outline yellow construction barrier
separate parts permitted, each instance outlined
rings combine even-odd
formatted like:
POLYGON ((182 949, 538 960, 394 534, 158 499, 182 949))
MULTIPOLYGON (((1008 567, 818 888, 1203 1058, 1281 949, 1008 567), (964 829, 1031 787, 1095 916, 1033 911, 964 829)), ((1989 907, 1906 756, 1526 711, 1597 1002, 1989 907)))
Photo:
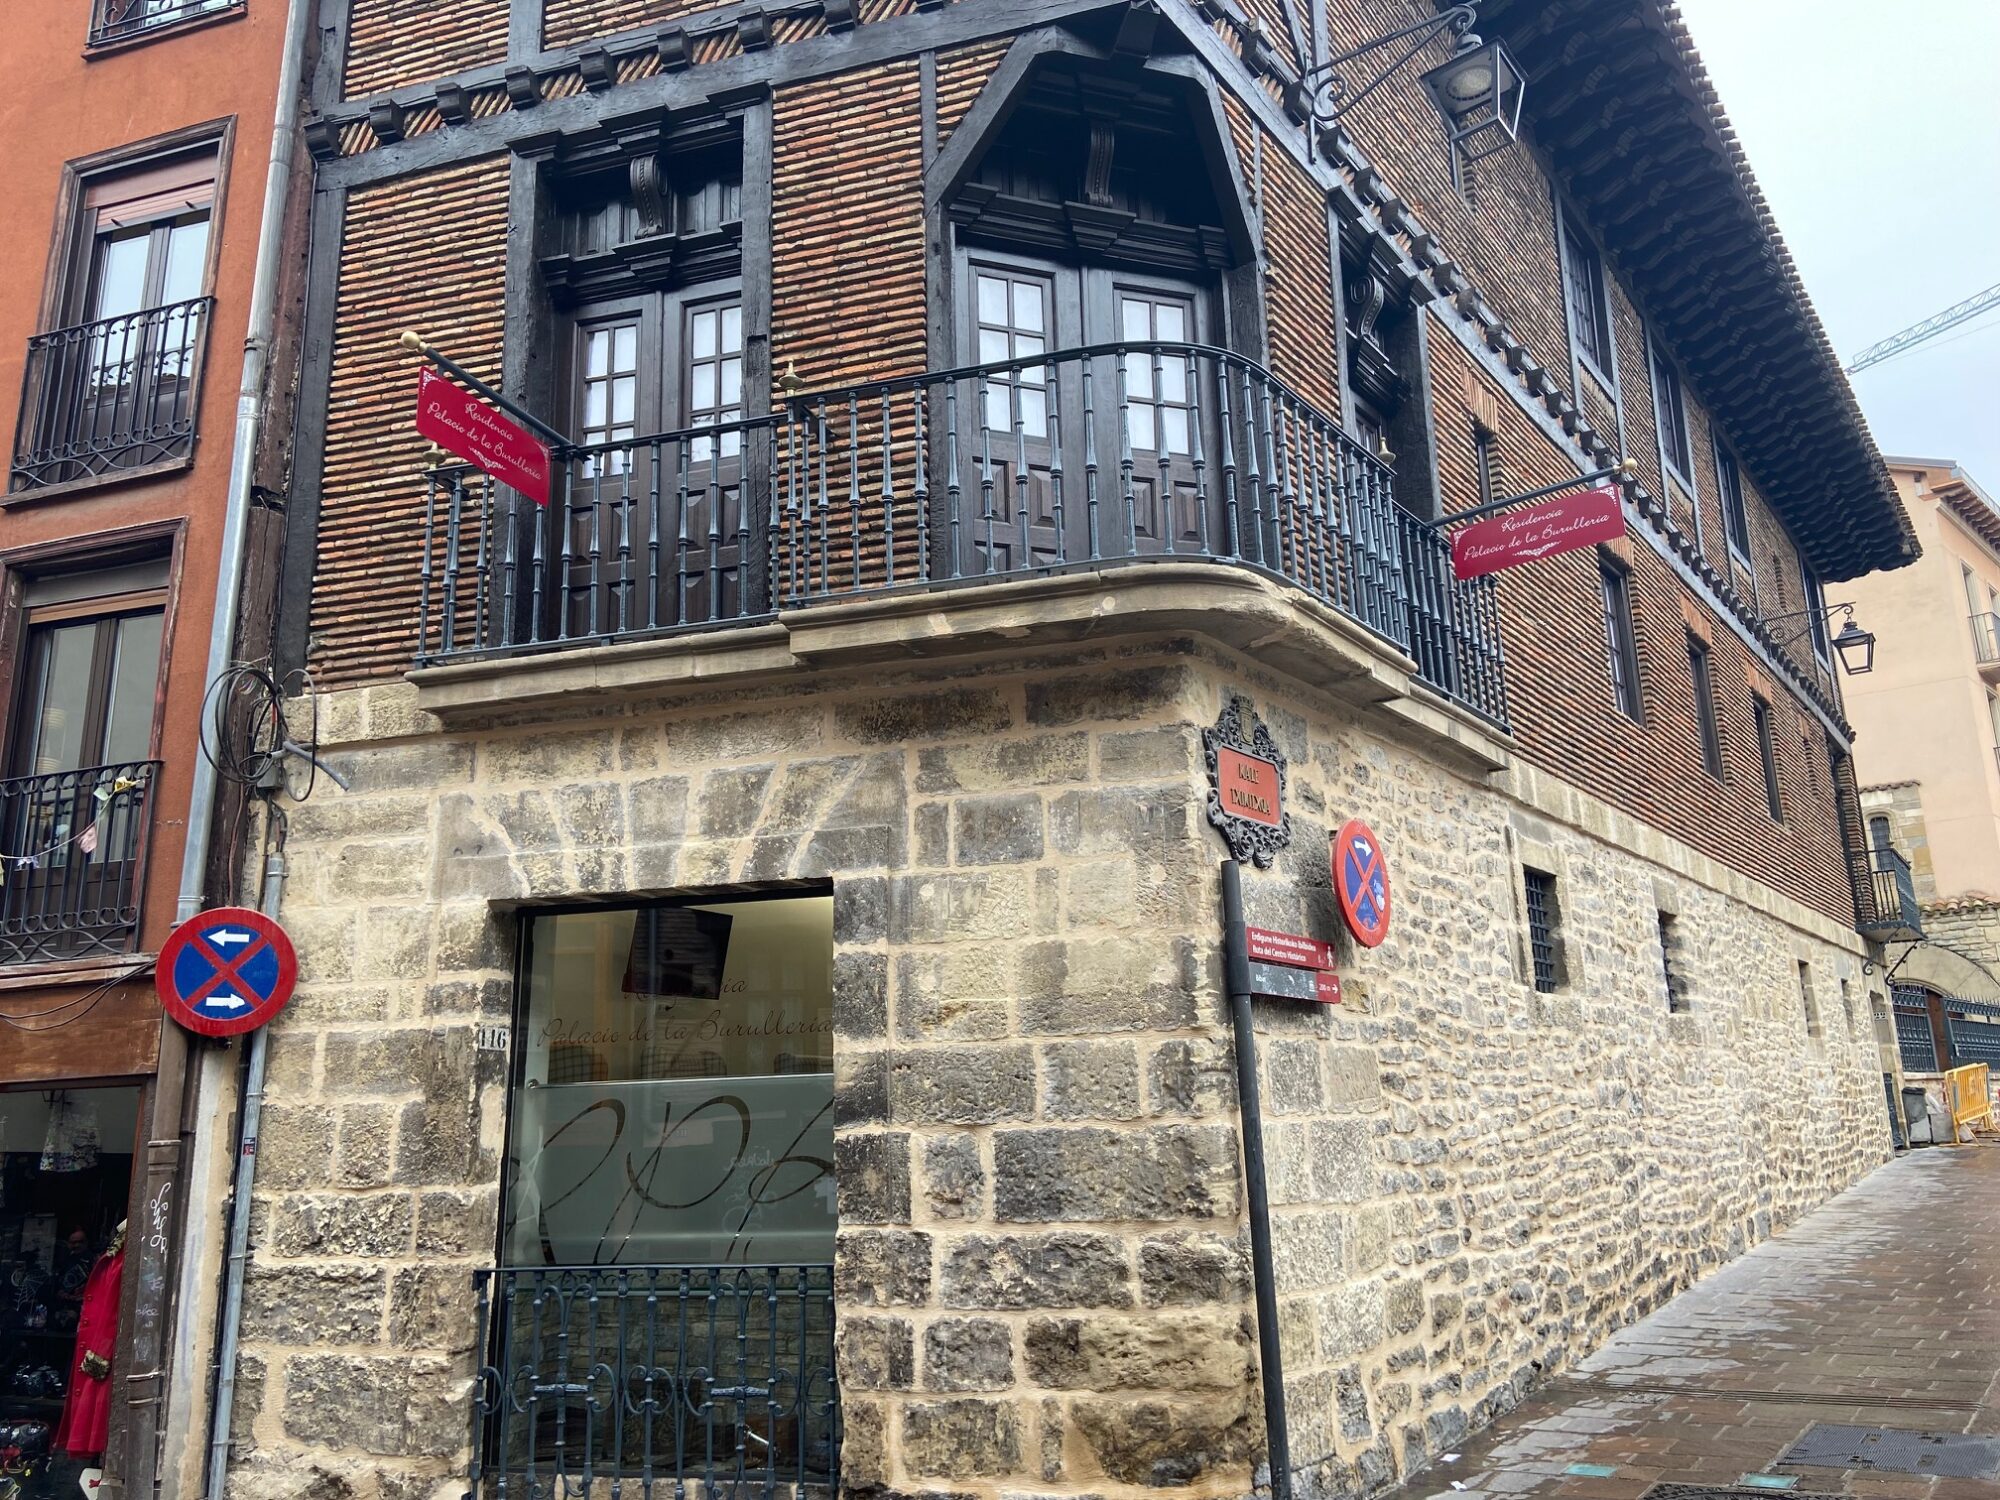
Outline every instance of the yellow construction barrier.
POLYGON ((1953 1121, 1953 1144, 1960 1143, 1967 1129, 1995 1129, 1994 1109, 1988 1090, 1988 1067, 1984 1064, 1974 1064, 1949 1070, 1944 1077, 1946 1099, 1953 1121))

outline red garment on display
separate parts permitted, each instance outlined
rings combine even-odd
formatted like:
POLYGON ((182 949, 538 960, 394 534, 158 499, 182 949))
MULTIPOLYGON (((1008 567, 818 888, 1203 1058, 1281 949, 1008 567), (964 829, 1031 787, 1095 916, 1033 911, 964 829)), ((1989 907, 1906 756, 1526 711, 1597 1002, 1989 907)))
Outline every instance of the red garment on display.
POLYGON ((103 1454, 108 1440, 111 1383, 108 1372, 100 1378, 85 1372, 85 1360, 94 1353, 109 1362, 116 1344, 124 1248, 99 1258, 89 1274, 83 1296, 65 1407, 54 1441, 54 1451, 87 1458, 103 1454))

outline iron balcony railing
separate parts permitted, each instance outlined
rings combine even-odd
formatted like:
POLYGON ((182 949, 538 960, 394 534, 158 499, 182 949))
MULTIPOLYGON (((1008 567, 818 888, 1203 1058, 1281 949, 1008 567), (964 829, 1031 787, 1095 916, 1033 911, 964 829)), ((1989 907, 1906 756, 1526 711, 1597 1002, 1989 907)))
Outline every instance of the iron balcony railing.
POLYGON ((2000 617, 1992 613, 1977 613, 1970 616, 1970 623, 1974 644, 1976 662, 1985 674, 2000 668, 2000 617))
POLYGON ((839 1483, 840 1407, 834 1357, 832 1266, 504 1268, 476 1273, 483 1346, 472 1393, 472 1496, 587 1496, 600 1493, 650 1500, 657 1496, 833 1496, 839 1483))
POLYGON ((35 335, 29 341, 17 445, 12 468, 12 488, 17 492, 190 457, 195 439, 203 338, 212 298, 199 298, 35 335))
POLYGON ((127 40, 158 28, 204 16, 241 8, 243 0, 94 0, 89 45, 96 46, 127 40))
POLYGON ((44 962, 129 952, 137 935, 151 817, 150 799, 161 763, 146 760, 0 780, 0 965, 44 962))
POLYGON ((421 566, 419 661, 591 643, 768 618, 779 609, 890 590, 946 586, 1159 560, 1202 559, 1253 568, 1303 591, 1414 657, 1421 680, 1498 724, 1507 719, 1493 580, 1456 581, 1447 544, 1393 502, 1390 471, 1299 395, 1253 362, 1210 346, 1126 341, 793 397, 773 414, 559 451, 553 502, 544 509, 464 468, 431 474, 421 566))
POLYGON ((1857 931, 1882 941, 1917 941, 1923 936, 1921 913, 1911 868, 1904 856, 1894 849, 1871 849, 1852 852, 1849 857, 1857 909, 1857 931))

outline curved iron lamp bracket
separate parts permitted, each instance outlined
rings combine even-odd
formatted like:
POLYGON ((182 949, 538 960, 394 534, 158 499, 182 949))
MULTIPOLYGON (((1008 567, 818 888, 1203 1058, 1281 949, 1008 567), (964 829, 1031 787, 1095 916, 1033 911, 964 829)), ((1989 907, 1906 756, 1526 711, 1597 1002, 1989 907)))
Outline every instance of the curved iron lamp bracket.
POLYGON ((1434 16, 1356 46, 1305 71, 1287 90, 1287 104, 1294 114, 1306 117, 1314 131, 1329 128, 1361 103, 1434 38, 1447 33, 1460 40, 1468 35, 1476 19, 1476 0, 1452 6, 1434 16), (1357 92, 1348 98, 1345 66, 1370 53, 1406 39, 1409 45, 1357 92))

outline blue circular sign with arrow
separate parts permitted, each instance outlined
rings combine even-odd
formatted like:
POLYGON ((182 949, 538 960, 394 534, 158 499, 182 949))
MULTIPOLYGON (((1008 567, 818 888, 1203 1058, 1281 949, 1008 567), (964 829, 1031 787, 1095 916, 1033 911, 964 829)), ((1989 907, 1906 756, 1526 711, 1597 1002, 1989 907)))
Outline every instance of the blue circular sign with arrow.
POLYGON ((1366 823, 1358 819, 1349 821, 1332 839, 1331 862, 1338 899, 1344 916, 1356 941, 1366 947, 1378 947, 1385 938, 1389 927, 1391 903, 1388 868, 1378 840, 1366 823))
POLYGON ((297 957, 288 935, 272 919, 248 908, 228 907, 206 911, 175 928, 161 948, 155 971, 155 987, 164 1009, 181 1026, 204 1036, 223 1037, 247 1032, 265 1024, 283 1008, 295 990, 297 957))

